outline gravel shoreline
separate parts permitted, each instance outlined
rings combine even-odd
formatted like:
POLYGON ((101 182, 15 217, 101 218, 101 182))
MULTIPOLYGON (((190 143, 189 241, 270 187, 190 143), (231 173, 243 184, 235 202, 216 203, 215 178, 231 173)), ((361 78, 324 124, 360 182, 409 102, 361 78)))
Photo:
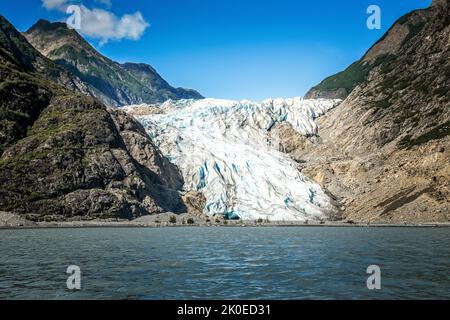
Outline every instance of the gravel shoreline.
POLYGON ((260 221, 225 220, 212 217, 201 217, 187 213, 178 215, 171 213, 166 213, 150 216, 145 216, 131 221, 125 220, 103 220, 81 221, 47 222, 34 222, 26 220, 19 215, 5 212, 0 212, 0 229, 24 229, 47 228, 126 228, 134 227, 137 228, 185 227, 417 227, 450 227, 450 222, 438 223, 381 223, 358 223, 339 221, 311 222, 307 223, 292 221, 276 221, 274 222, 260 221))

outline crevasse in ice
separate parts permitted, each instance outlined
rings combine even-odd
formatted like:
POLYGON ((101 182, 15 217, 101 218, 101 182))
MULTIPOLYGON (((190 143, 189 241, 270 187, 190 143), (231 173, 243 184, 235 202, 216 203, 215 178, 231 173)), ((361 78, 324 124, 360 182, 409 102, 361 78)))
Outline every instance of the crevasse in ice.
POLYGON ((179 167, 185 180, 184 189, 201 191, 206 197, 205 213, 211 215, 219 214, 227 217, 248 220, 263 218, 272 221, 304 221, 324 218, 326 212, 333 209, 330 200, 319 185, 308 179, 298 170, 296 163, 288 155, 278 151, 278 146, 269 136, 269 132, 276 123, 289 122, 296 131, 304 135, 316 135, 318 130, 314 119, 338 104, 339 100, 304 100, 300 98, 290 99, 271 99, 260 102, 220 100, 215 99, 168 101, 158 107, 155 113, 155 106, 148 106, 149 112, 142 112, 147 106, 128 106, 123 109, 130 112, 137 108, 141 111, 134 116, 143 124, 150 136, 166 157, 179 167))

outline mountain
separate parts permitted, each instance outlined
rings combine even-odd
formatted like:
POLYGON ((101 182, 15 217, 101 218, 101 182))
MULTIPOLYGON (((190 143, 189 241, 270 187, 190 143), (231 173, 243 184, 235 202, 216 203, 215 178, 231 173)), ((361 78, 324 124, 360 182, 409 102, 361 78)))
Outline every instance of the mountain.
POLYGON ((128 63, 122 65, 109 59, 98 52, 73 29, 69 29, 65 23, 51 23, 44 20, 40 20, 23 34, 27 39, 38 51, 82 80, 95 96, 109 106, 118 106, 142 103, 160 103, 170 99, 174 100, 187 98, 198 99, 203 98, 200 94, 193 90, 172 87, 150 66, 143 64, 136 64, 128 63))
POLYGON ((298 164, 285 153, 279 151, 277 145, 269 143, 274 137, 270 129, 277 124, 289 123, 295 131, 304 136, 316 135, 317 127, 314 120, 335 106, 338 101, 330 100, 306 100, 296 99, 270 99, 260 103, 247 101, 233 101, 212 99, 169 101, 157 107, 143 105, 127 107, 128 112, 135 115, 164 154, 179 167, 184 178, 184 189, 202 193, 205 197, 203 211, 210 216, 218 215, 233 219, 239 218, 248 221, 267 219, 271 221, 309 221, 332 220, 339 218, 339 212, 331 196, 325 193, 319 185, 306 177, 298 170, 298 164))
POLYGON ((162 97, 157 102, 165 101, 170 100, 193 99, 203 99, 203 96, 196 91, 191 89, 179 88, 173 88, 158 74, 154 68, 147 64, 139 63, 125 63, 120 66, 129 72, 142 84, 146 87, 157 92, 162 97))
POLYGON ((351 220, 399 222, 450 221, 450 143, 450 6, 447 0, 435 0, 429 9, 414 11, 399 19, 381 40, 376 43, 358 62, 342 73, 327 79, 319 87, 313 88, 308 96, 336 96, 336 90, 345 89, 347 97, 339 106, 317 120, 321 143, 294 152, 297 158, 306 161, 304 172, 314 178, 335 195, 339 196, 345 208, 344 217, 351 220), (350 71, 364 69, 363 75, 350 71))
POLYGON ((67 88, 87 95, 91 94, 89 90, 80 79, 58 66, 35 50, 17 30, 0 15, 0 74, 2 81, 0 92, 1 119, 0 124, 0 152, 19 139, 24 137, 27 127, 35 121, 41 110, 49 101, 53 92, 61 89, 54 83, 58 83, 67 88), (43 81, 43 77, 52 81, 43 81))
MULTIPOLYGON (((366 81, 371 71, 378 67, 389 64, 390 60, 400 54, 403 48, 409 45, 411 41, 422 29, 425 25, 431 14, 430 10, 417 10, 400 17, 381 39, 373 45, 361 59, 351 65, 345 70, 327 78, 317 85, 309 90, 305 96, 306 99, 319 98, 334 98, 345 99, 356 86, 366 81)), ((435 1, 434 7, 440 6, 448 0, 435 1)))
POLYGON ((86 96, 85 88, 79 80, 34 49, 27 41, 7 20, 0 16, 0 136, 1 140, 0 161, 0 211, 19 213, 34 221, 56 221, 76 219, 115 218, 129 219, 143 215, 168 211, 177 212, 185 211, 185 206, 178 191, 183 183, 178 169, 161 154, 139 123, 121 111, 107 108, 94 98, 86 96))
POLYGON ((155 88, 171 89, 150 66, 137 64, 117 64, 100 55, 77 34, 61 25, 41 21, 26 34, 46 56, 40 53, 4 19, 0 18, 0 210, 19 213, 32 220, 62 220, 104 218, 131 218, 166 211, 183 212, 193 208, 212 215, 221 214, 229 218, 299 220, 343 219, 347 221, 400 223, 449 222, 450 218, 450 8, 449 0, 434 0, 430 8, 415 11, 403 17, 357 62, 341 73, 328 79, 310 91, 309 97, 340 97, 344 100, 277 99, 258 102, 206 99, 168 100, 160 105, 142 105, 110 110, 92 96, 110 100, 111 106, 128 103, 135 82, 145 89, 135 94, 155 94, 155 88), (120 78, 122 83, 111 83, 120 78))

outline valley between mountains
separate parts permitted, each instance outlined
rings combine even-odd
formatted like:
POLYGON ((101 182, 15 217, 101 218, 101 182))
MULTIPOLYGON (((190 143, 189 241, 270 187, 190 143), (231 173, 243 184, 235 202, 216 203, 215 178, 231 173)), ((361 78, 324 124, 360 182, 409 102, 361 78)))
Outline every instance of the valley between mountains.
POLYGON ((226 219, 311 222, 336 221, 382 223, 425 223, 450 222, 450 8, 448 0, 435 0, 429 8, 412 12, 400 18, 364 56, 345 70, 328 78, 310 90, 304 98, 281 98, 262 101, 234 101, 206 98, 195 90, 171 87, 150 65, 131 63, 119 64, 100 54, 75 31, 62 24, 41 20, 22 34, 0 15, 0 211, 13 215, 21 221, 43 222, 133 220, 148 216, 187 215, 205 221, 222 221, 226 219))

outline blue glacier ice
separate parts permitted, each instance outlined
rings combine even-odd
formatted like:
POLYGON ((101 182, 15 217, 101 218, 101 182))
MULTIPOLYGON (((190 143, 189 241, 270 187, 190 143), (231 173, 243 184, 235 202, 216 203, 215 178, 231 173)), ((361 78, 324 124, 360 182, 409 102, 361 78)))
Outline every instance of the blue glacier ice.
POLYGON ((158 106, 144 105, 124 107, 124 110, 134 115, 143 125, 155 143, 168 158, 181 169, 185 182, 184 189, 201 191, 205 195, 207 202, 203 212, 209 215, 222 215, 229 218, 240 218, 246 220, 252 220, 261 218, 273 221, 299 221, 321 219, 325 217, 326 212, 334 210, 332 202, 318 184, 305 177, 297 168, 297 164, 286 154, 280 152, 269 136, 269 131, 276 123, 287 122, 300 134, 310 136, 318 133, 318 127, 314 120, 338 104, 340 100, 305 100, 300 97, 290 99, 270 99, 260 102, 223 100, 215 99, 168 101, 158 106))

